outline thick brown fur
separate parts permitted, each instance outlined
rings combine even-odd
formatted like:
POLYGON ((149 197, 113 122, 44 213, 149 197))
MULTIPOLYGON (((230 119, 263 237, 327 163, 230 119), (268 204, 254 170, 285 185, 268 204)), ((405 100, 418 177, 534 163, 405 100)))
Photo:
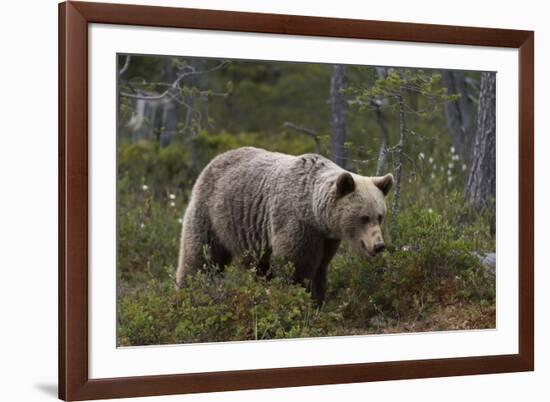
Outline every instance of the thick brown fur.
POLYGON ((178 286, 183 286, 187 275, 194 273, 205 264, 205 246, 212 261, 220 267, 227 265, 236 256, 253 255, 268 264, 271 254, 291 260, 295 267, 294 280, 299 283, 308 282, 314 298, 319 305, 324 301, 328 265, 339 247, 341 240, 348 240, 356 252, 372 255, 384 248, 380 225, 386 211, 385 198, 393 183, 393 176, 365 177, 348 172, 322 156, 315 154, 292 156, 251 147, 245 147, 220 154, 205 167, 193 187, 191 199, 184 216, 179 260, 176 278, 178 286))

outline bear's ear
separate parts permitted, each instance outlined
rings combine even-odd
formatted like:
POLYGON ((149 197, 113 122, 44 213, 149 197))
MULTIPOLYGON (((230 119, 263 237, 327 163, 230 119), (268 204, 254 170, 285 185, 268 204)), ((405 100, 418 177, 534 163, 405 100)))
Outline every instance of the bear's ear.
POLYGON ((355 189, 355 182, 351 174, 347 172, 344 172, 339 175, 336 181, 336 197, 342 197, 354 191, 355 189))
POLYGON ((372 179, 374 184, 381 190, 385 197, 387 195, 393 186, 394 182, 394 178, 392 174, 390 173, 383 176, 377 177, 373 177, 372 179))

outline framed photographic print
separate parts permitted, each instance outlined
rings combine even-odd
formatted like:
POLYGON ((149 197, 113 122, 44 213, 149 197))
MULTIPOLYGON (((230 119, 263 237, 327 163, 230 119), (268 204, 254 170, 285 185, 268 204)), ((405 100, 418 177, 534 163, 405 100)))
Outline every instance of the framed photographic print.
POLYGON ((534 182, 533 178, 534 32, 525 31, 112 4, 66 2, 59 5, 59 397, 65 400, 76 400, 328 384, 534 370, 533 265, 534 182))

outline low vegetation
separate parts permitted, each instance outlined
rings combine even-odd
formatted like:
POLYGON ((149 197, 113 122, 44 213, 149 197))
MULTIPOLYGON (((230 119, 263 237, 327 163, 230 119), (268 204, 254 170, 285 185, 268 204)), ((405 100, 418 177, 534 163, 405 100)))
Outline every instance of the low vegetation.
MULTIPOLYGON (((357 257, 344 243, 330 265, 326 303, 318 310, 305 289, 291 282, 292 265, 277 259, 272 264, 273 278, 269 280, 256 274, 254 264, 248 265, 236 260, 221 273, 220 268, 207 263, 203 271, 189 278, 185 288, 176 291, 174 281, 182 217, 195 175, 185 146, 175 143, 162 149, 149 142, 119 145, 118 164, 118 342, 119 346, 326 336, 483 328, 495 328, 495 274, 480 263, 479 255, 494 251, 494 238, 491 234, 489 217, 477 213, 463 201, 460 164, 442 171, 426 156, 421 158, 423 174, 406 181, 402 199, 403 209, 395 218, 396 235, 393 239, 387 233, 388 250, 373 258, 357 257)), ((197 138, 207 157, 239 145, 238 137, 226 138, 221 134, 215 137, 204 136, 197 138)), ((269 143, 261 144, 267 148, 296 153, 310 150, 279 142, 279 148, 269 143)), ((456 159, 452 151, 437 157, 440 164, 456 159)), ((242 142, 254 140, 249 134, 242 142)))

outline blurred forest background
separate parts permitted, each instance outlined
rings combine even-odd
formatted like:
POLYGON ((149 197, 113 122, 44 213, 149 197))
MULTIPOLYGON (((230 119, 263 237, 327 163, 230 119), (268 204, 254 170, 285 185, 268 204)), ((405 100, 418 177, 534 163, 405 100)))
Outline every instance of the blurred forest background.
POLYGON ((480 72, 282 62, 227 60, 161 56, 118 55, 118 119, 117 123, 118 213, 118 346, 178 343, 487 328, 495 328, 495 212, 496 136, 495 117, 496 73, 480 72), (174 282, 182 219, 194 181, 204 166, 218 154, 245 144, 295 155, 311 152, 320 153, 347 169, 364 175, 395 174, 396 184, 388 199, 389 217, 384 231, 389 250, 373 258, 356 257, 344 244, 330 265, 326 304, 318 310, 302 287, 290 283, 292 268, 284 261, 273 261, 274 279, 267 281, 236 261, 221 274, 212 266, 191 278, 185 288, 176 292, 174 282))

